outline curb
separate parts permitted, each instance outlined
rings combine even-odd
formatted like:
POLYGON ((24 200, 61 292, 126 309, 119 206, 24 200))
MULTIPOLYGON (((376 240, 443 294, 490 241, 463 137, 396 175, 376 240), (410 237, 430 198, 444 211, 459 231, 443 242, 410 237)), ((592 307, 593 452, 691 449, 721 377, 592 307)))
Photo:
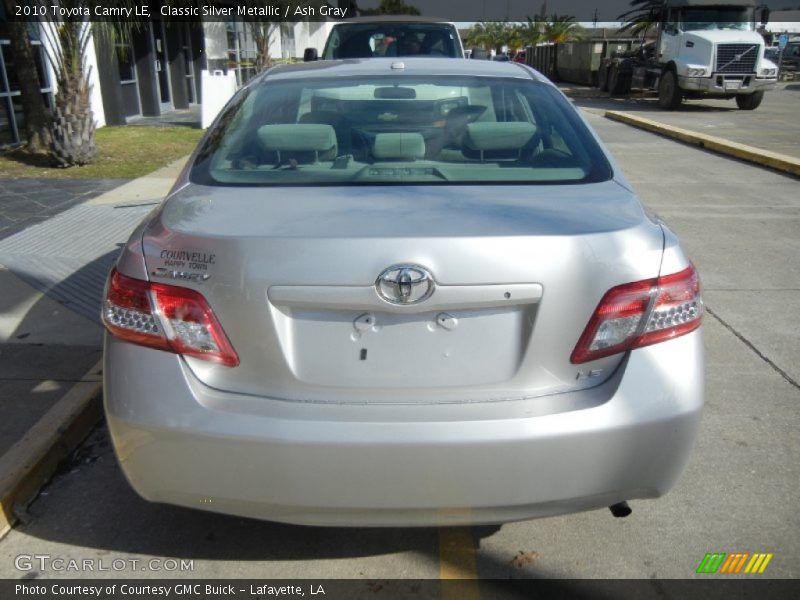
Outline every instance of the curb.
POLYGON ((748 162, 787 173, 796 177, 800 177, 800 158, 790 156, 708 135, 677 127, 618 111, 605 111, 605 117, 609 119, 663 135, 680 141, 748 162))
POLYGON ((41 489, 52 477, 61 461, 71 453, 88 435, 102 417, 102 382, 100 377, 102 360, 95 365, 52 406, 0 459, 0 540, 7 534, 24 513, 26 508, 36 497, 41 489))

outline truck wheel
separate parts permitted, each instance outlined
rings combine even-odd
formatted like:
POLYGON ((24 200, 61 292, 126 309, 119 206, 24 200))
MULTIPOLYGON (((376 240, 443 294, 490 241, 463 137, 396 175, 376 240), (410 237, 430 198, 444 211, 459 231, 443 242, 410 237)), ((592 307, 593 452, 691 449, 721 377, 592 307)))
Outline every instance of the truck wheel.
POLYGON ((624 93, 623 85, 624 81, 624 75, 619 73, 619 68, 617 64, 613 64, 609 69, 608 80, 608 90, 612 96, 620 95, 624 93))
POLYGON ((764 96, 764 91, 762 90, 746 95, 738 95, 735 97, 738 108, 744 110, 755 110, 761 103, 764 96))
POLYGON ((672 110, 676 109, 680 106, 682 99, 682 94, 677 82, 677 78, 674 71, 667 71, 662 74, 659 84, 658 97, 658 102, 660 107, 667 110, 672 110))
POLYGON ((601 65, 598 72, 598 86, 601 91, 606 92, 608 91, 608 65, 601 65))
POLYGON ((632 86, 632 73, 628 72, 620 76, 621 82, 619 85, 621 86, 621 94, 627 95, 631 92, 632 86))

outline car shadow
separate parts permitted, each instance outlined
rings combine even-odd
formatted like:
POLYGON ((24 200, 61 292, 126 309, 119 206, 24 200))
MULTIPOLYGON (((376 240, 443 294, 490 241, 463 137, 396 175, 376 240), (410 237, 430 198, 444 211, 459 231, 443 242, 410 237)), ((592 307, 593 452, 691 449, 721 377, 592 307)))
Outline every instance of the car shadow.
POLYGON ((32 285, 34 277, 18 264, 13 270, 4 264, 0 271, 0 313, 6 327, 0 345, 0 409, 3 415, 0 431, 0 454, 4 453, 20 440, 36 422, 44 416, 97 362, 101 358, 102 330, 98 322, 99 306, 93 322, 71 310, 70 296, 76 301, 75 291, 90 285, 84 278, 85 273, 79 275, 77 280, 62 281, 50 286, 50 292, 59 291, 54 295, 40 295, 48 286, 38 277, 40 285, 32 285))

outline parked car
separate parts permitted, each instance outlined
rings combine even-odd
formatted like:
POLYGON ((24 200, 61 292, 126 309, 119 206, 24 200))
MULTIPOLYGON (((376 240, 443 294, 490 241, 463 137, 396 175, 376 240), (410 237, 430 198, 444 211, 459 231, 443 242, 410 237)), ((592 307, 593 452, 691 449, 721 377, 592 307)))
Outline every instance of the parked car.
POLYGON ((702 303, 697 272, 669 228, 643 208, 629 183, 577 110, 549 81, 525 65, 427 58, 377 59, 275 67, 240 90, 204 137, 167 199, 136 228, 109 276, 102 315, 105 324, 104 397, 107 420, 117 457, 130 485, 148 500, 271 520, 314 525, 388 526, 496 523, 605 507, 665 494, 685 467, 697 432, 703 400, 702 303))
MULTIPOLYGON (((464 50, 455 24, 431 18, 407 16, 398 17, 380 16, 355 19, 334 24, 328 37, 322 55, 323 60, 381 57, 434 56, 456 58, 464 58, 464 50)), ((304 54, 304 62, 318 60, 316 48, 307 48, 304 54)))

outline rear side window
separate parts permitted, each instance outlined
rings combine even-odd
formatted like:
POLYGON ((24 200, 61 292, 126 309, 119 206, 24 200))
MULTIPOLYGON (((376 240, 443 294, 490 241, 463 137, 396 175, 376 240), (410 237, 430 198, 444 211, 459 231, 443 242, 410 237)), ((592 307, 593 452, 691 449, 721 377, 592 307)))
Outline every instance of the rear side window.
POLYGON ((599 146, 571 106, 551 86, 529 80, 486 77, 435 77, 384 76, 367 78, 303 79, 263 83, 233 103, 206 140, 193 166, 191 180, 208 185, 339 185, 569 183, 609 180, 612 172, 599 146))

